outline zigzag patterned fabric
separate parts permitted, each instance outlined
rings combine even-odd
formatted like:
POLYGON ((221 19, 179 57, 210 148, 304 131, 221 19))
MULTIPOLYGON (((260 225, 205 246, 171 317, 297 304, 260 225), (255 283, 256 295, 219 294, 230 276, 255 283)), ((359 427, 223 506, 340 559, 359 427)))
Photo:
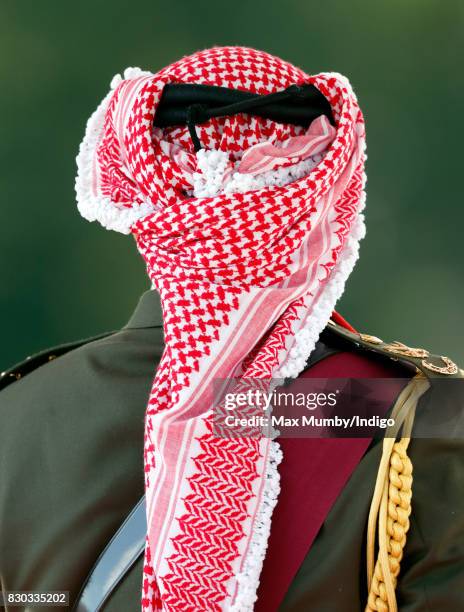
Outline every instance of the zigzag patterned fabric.
POLYGON ((148 611, 245 611, 253 609, 274 508, 279 492, 279 444, 265 436, 220 438, 213 428, 213 380, 228 378, 298 377, 327 321, 355 263, 363 231, 365 137, 363 117, 347 78, 333 72, 311 76, 279 58, 249 48, 217 47, 188 56, 154 74, 130 68, 113 79, 110 91, 90 119, 78 158, 77 196, 80 213, 89 220, 97 220, 105 227, 133 235, 152 282, 161 296, 164 322, 165 350, 153 383, 146 412, 144 453, 148 527, 144 567, 142 609, 148 611), (153 118, 165 84, 174 82, 216 85, 263 94, 277 92, 295 84, 314 84, 330 102, 336 127, 323 120, 307 129, 245 114, 210 120, 197 128, 203 148, 196 156, 186 126, 153 129, 153 118))

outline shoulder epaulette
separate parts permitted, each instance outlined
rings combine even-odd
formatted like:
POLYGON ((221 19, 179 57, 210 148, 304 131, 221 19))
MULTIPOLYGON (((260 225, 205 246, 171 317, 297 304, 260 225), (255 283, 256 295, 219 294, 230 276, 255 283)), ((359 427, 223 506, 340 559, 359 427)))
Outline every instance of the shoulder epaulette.
POLYGON ((91 342, 110 336, 116 332, 108 332, 88 338, 72 342, 59 345, 39 352, 33 355, 29 356, 24 360, 16 364, 10 368, 0 373, 0 391, 12 383, 21 379, 39 367, 46 364, 51 361, 62 356, 67 353, 91 342))
POLYGON ((434 355, 427 350, 422 348, 412 348, 398 341, 390 342, 386 342, 375 336, 363 333, 352 332, 330 320, 325 332, 334 333, 347 344, 355 347, 359 349, 366 350, 415 367, 416 371, 420 371, 429 379, 440 377, 464 378, 464 371, 448 357, 439 355, 434 355))

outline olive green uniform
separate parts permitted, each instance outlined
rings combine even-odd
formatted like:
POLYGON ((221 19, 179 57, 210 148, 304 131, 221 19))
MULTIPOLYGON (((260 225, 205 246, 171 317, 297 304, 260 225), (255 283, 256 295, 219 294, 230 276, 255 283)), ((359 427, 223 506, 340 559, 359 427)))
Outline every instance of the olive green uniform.
MULTIPOLYGON (((0 581, 2 590, 69 590, 73 602, 98 556, 143 493, 143 444, 144 414, 154 372, 164 347, 156 293, 146 292, 128 324, 120 331, 92 340, 61 347, 37 355, 7 372, 2 378, 0 396, 0 581)), ((399 609, 405 612, 464 610, 464 441, 459 438, 412 440, 409 453, 414 465, 414 491, 411 521, 397 593, 399 609)), ((329 514, 295 578, 280 609, 284 611, 351 612, 362 610, 366 601, 365 546, 367 517, 381 454, 381 444, 373 443, 359 464, 329 514)), ((103 608, 109 612, 139 612, 143 559, 138 559, 103 608)), ((342 350, 362 351, 369 345, 350 342, 346 335, 329 326, 325 333, 326 354, 342 350)), ((424 419, 419 406, 415 420, 424 419)), ((366 360, 373 358, 370 352, 364 352, 366 360)))

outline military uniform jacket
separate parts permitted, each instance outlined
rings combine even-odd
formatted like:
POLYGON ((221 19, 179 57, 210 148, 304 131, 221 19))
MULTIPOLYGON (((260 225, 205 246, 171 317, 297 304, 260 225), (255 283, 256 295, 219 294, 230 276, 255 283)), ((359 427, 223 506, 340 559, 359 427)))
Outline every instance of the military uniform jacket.
MULTIPOLYGON (((127 325, 117 332, 40 353, 6 372, 1 380, 0 401, 0 579, 1 590, 68 591, 73 604, 96 560, 143 494, 143 434, 146 403, 157 363, 164 347, 157 294, 149 290, 143 297, 127 325)), ((404 612, 464 610, 464 444, 461 436, 412 440, 409 453, 414 465, 413 505, 411 521, 397 592, 399 609, 404 612)), ((381 452, 381 444, 373 441, 332 508, 278 609, 284 612, 359 612, 366 603, 365 536, 367 518, 381 452)), ((386 369, 401 367, 377 343, 351 335, 334 326, 328 326, 312 357, 312 363, 339 355, 356 355, 357 360, 380 360, 386 369)), ((142 556, 125 573, 123 579, 113 587, 102 608, 107 612, 140 611, 142 556)), ((439 395, 428 410, 418 408, 416 421, 436 417, 448 399, 439 395)), ((341 365, 340 376, 346 375, 341 365)))

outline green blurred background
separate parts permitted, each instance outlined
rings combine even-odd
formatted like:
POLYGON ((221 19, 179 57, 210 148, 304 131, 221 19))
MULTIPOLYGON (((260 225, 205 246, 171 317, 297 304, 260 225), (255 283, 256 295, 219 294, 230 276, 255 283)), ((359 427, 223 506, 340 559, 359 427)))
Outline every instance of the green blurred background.
POLYGON ((426 347, 464 362, 463 321, 463 241, 464 215, 462 190, 464 129, 461 115, 464 98, 464 3, 460 0, 318 1, 228 0, 112 1, 84 0, 76 2, 0 0, 1 154, 0 179, 1 194, 0 253, 2 263, 0 369, 42 348, 124 325, 141 292, 148 287, 144 267, 130 237, 106 231, 81 219, 74 203, 75 157, 87 118, 108 89, 111 76, 129 66, 139 66, 154 71, 181 56, 212 45, 237 44, 261 48, 302 66, 307 72, 338 71, 350 77, 366 116, 368 141, 368 174, 367 237, 362 245, 360 260, 338 309, 360 330, 426 347))

